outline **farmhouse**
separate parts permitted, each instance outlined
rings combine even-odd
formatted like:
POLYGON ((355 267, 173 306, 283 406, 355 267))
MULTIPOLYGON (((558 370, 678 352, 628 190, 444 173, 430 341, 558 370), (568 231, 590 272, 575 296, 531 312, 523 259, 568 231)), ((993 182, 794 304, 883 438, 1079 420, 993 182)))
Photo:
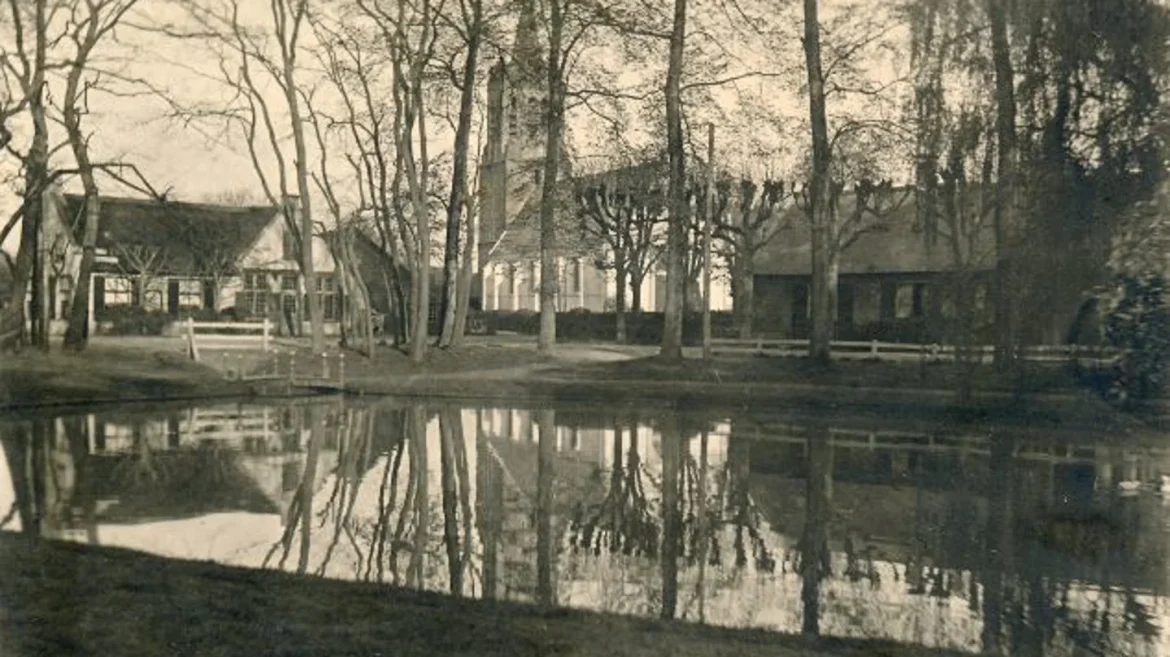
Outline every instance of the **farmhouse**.
MULTIPOLYGON (((242 319, 270 318, 283 334, 298 335, 308 331, 305 284, 298 265, 299 246, 286 224, 283 208, 268 206, 238 207, 195 203, 103 197, 90 295, 90 331, 110 325, 120 314, 145 312, 163 319, 199 315, 218 315, 242 319)), ((85 197, 52 191, 46 194, 43 241, 45 286, 50 333, 64 333, 80 261, 85 197)), ((335 263, 323 238, 313 235, 312 244, 317 281, 328 332, 337 332, 342 302, 335 274, 335 263)), ((295 212, 296 204, 290 200, 287 211, 295 212)))
MULTIPOLYGON (((839 279, 836 330, 836 339, 940 340, 948 318, 954 317, 955 309, 946 292, 959 274, 969 277, 978 329, 986 331, 991 320, 990 285, 994 268, 994 241, 989 219, 969 232, 969 239, 961 240, 960 259, 948 234, 931 239, 915 221, 915 201, 911 197, 871 230, 860 233, 839 257, 839 279)), ((811 234, 802 209, 794 206, 779 218, 781 228, 755 256, 755 324, 761 332, 785 337, 808 338, 810 324, 811 234)), ((839 210, 844 217, 855 205, 851 192, 841 197, 839 210)))

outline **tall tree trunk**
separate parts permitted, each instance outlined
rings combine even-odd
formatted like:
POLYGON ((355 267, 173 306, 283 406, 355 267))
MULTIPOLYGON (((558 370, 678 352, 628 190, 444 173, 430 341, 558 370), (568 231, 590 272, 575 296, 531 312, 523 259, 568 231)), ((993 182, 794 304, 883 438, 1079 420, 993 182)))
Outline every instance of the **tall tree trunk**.
POLYGON ((457 290, 454 325, 457 329, 452 334, 450 346, 455 348, 461 344, 465 335, 470 308, 470 298, 475 270, 475 261, 478 244, 475 225, 470 208, 465 208, 464 218, 465 242, 467 247, 463 249, 457 290))
MULTIPOLYGON (((440 442, 440 464, 442 505, 444 524, 444 542, 448 562, 449 588, 452 595, 459 596, 463 595, 463 572, 460 545, 458 517, 458 478, 455 471, 456 461, 452 419, 447 412, 439 411, 440 442)), ((456 414, 454 421, 460 419, 456 414)))
POLYGON ((682 462, 682 441, 683 435, 679 410, 675 409, 666 419, 669 430, 662 433, 662 491, 663 534, 661 551, 662 601, 661 618, 672 619, 677 615, 678 593, 678 575, 680 551, 682 540, 680 497, 680 474, 682 462))
POLYGON ((77 160, 85 195, 85 215, 82 245, 82 254, 77 281, 71 306, 69 323, 64 338, 64 346, 68 349, 79 351, 85 349, 88 340, 90 291, 100 217, 100 199, 99 192, 89 159, 87 142, 82 135, 76 114, 76 109, 66 109, 66 123, 71 126, 68 130, 71 147, 77 160), (67 117, 74 116, 72 121, 67 117))
MULTIPOLYGON (((411 330, 411 348, 410 355, 412 362, 420 363, 425 359, 430 326, 429 317, 430 295, 430 262, 429 215, 424 190, 428 179, 425 173, 427 167, 425 163, 425 138, 423 138, 423 171, 413 173, 414 183, 412 193, 412 204, 415 223, 416 251, 412 305, 413 323, 411 330)), ((424 132, 422 115, 420 111, 418 118, 420 136, 424 132)), ((413 156, 408 168, 414 169, 413 156)), ((417 96, 421 97, 421 91, 417 91, 417 96)))
POLYGON ((628 275, 622 263, 624 262, 624 254, 618 253, 616 258, 619 263, 615 270, 615 310, 616 332, 615 341, 620 344, 626 343, 628 338, 626 313, 627 305, 626 297, 627 279, 628 275))
POLYGON ((1017 214, 1016 192, 1017 158, 1015 81, 1008 36, 1006 0, 986 0, 991 30, 992 54, 995 73, 996 97, 996 127, 998 155, 994 224, 996 247, 995 317, 996 335, 994 359, 997 370, 1010 374, 1015 372, 1019 339, 1018 278, 1016 274, 1015 250, 1017 214))
POLYGON ((316 475, 324 428, 321 415, 322 409, 311 405, 306 409, 310 426, 310 435, 306 453, 306 459, 300 489, 300 525, 301 535, 297 573, 302 574, 306 573, 311 552, 311 540, 313 519, 313 498, 315 493, 316 475))
POLYGON ((558 277, 556 262, 556 231, 555 220, 557 181, 561 154, 565 96, 562 60, 562 45, 564 22, 562 0, 550 0, 549 48, 547 78, 548 97, 546 123, 547 133, 540 205, 540 251, 541 271, 540 298, 540 326, 538 338, 538 353, 551 355, 556 341, 556 302, 558 277))
POLYGON ((556 545, 553 534, 553 513, 554 499, 556 440, 554 411, 546 409, 537 411, 537 418, 539 435, 536 512, 537 527, 537 603, 543 606, 550 607, 557 605, 555 574, 555 555, 556 545))
POLYGON ((455 137, 452 182, 448 205, 444 267, 445 284, 440 307, 442 326, 440 337, 440 347, 451 347, 456 332, 463 333, 465 324, 457 324, 457 298, 459 291, 458 279, 460 275, 459 260, 461 219, 466 193, 468 156, 475 90, 476 71, 481 34, 482 0, 475 0, 471 3, 472 21, 468 27, 467 44, 460 99, 460 108, 455 137))
POLYGON ((663 331, 660 354, 665 359, 682 360, 682 343, 687 271, 686 255, 687 231, 687 214, 684 139, 681 116, 681 79, 686 30, 686 16, 687 0, 675 0, 668 69, 665 90, 667 133, 667 148, 669 161, 667 263, 667 282, 665 298, 663 331))
POLYGON ((830 509, 831 447, 828 427, 818 424, 811 428, 808 440, 808 468, 806 498, 806 515, 801 545, 801 564, 802 588, 801 593, 803 612, 802 632, 807 636, 820 636, 819 620, 820 614, 819 598, 821 582, 828 573, 830 555, 828 543, 828 518, 830 509))
POLYGON ((636 268, 629 272, 629 280, 631 296, 627 309, 635 313, 641 313, 643 310, 642 303, 642 288, 645 278, 645 274, 636 268))
POLYGON ((828 197, 830 150, 827 130, 826 103, 820 49, 818 7, 818 0, 804 0, 804 48, 806 57, 813 159, 809 193, 808 197, 811 228, 811 254, 812 258, 810 358, 816 363, 827 364, 830 360, 830 344, 833 332, 833 300, 835 281, 831 280, 833 271, 831 242, 833 235, 833 216, 830 210, 828 197))
POLYGON ((1013 453, 1015 446, 1013 437, 1002 434, 992 436, 990 461, 991 481, 996 482, 991 488, 991 495, 988 501, 988 511, 983 560, 980 577, 983 588, 983 617, 982 646, 985 654, 991 655, 1000 654, 1005 606, 1005 595, 1006 581, 1012 559, 1011 553, 1010 530, 1013 520, 1012 505, 1014 470, 1013 453))
POLYGON ((323 311, 317 287, 317 279, 313 257, 313 220, 308 170, 309 165, 295 75, 295 43, 288 51, 283 63, 284 87, 292 130, 296 157, 295 162, 300 218, 299 230, 301 238, 301 267, 309 315, 311 348, 314 353, 324 352, 325 346, 323 311))
POLYGON ((430 526, 429 475, 426 428, 428 415, 424 404, 414 404, 410 410, 409 418, 411 449, 411 467, 415 492, 413 500, 414 532, 413 542, 407 575, 407 583, 411 586, 421 587, 430 526))
POLYGON ((741 339, 748 339, 752 337, 753 331, 754 299, 754 263, 752 259, 754 248, 746 236, 742 239, 739 252, 735 254, 733 263, 735 287, 733 291, 733 307, 738 334, 741 339))
POLYGON ((45 108, 45 72, 47 47, 46 0, 34 0, 35 44, 33 74, 27 94, 28 111, 33 125, 32 141, 25 163, 25 182, 22 217, 21 239, 13 273, 14 284, 12 302, 21 314, 22 321, 31 319, 32 330, 27 342, 43 349, 49 348, 48 329, 41 320, 44 315, 42 309, 46 301, 41 273, 46 265, 42 262, 40 236, 42 226, 44 193, 48 184, 49 164, 48 132, 45 108), (28 295, 30 317, 24 317, 26 295, 28 295))

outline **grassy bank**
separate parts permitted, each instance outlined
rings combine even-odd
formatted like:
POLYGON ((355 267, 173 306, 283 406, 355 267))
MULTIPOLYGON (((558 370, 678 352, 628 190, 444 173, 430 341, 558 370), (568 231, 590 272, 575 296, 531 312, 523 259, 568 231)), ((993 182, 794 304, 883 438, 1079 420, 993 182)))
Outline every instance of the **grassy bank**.
MULTIPOLYGON (((1078 385, 1062 365, 1030 366, 1021 379, 1006 379, 985 365, 974 370, 972 401, 956 404, 960 373, 954 365, 841 361, 828 368, 813 367, 804 359, 755 357, 693 358, 673 363, 647 356, 653 349, 610 345, 559 345, 553 357, 537 355, 533 342, 475 341, 454 350, 432 350, 424 363, 415 364, 401 351, 382 347, 372 359, 349 353, 345 359, 345 389, 355 393, 530 403, 585 400, 613 404, 638 400, 687 408, 796 409, 809 413, 868 414, 933 422, 1014 421, 1041 430, 1063 427, 1122 432, 1135 426, 1134 418, 1122 415, 1078 385)), ((321 375, 328 368, 333 386, 339 386, 335 352, 327 366, 306 348, 288 349, 267 357, 205 354, 202 364, 190 362, 169 342, 109 342, 95 344, 81 354, 27 352, 0 360, 0 408, 36 404, 78 403, 97 400, 118 402, 218 396, 284 395, 299 392, 281 381, 243 383, 227 381, 218 370, 234 368, 281 377, 291 369, 300 377, 321 375)))
POLYGON ((119 655, 124 657, 168 655, 230 656, 277 655, 382 655, 400 657, 443 655, 551 656, 556 655, 619 657, 626 655, 816 657, 840 656, 941 657, 950 653, 892 644, 868 642, 807 642, 802 639, 759 631, 739 631, 564 610, 548 612, 524 605, 471 601, 370 584, 358 584, 158 558, 132 551, 48 542, 30 548, 21 535, 2 532, 0 544, 0 653, 13 657, 52 655, 119 655))
POLYGON ((40 405, 87 403, 95 401, 145 400, 216 396, 244 396, 253 393, 251 386, 225 381, 222 375, 213 368, 190 361, 174 350, 152 350, 122 347, 115 345, 93 345, 79 353, 71 353, 55 349, 48 353, 30 349, 17 353, 0 353, 0 408, 40 405))

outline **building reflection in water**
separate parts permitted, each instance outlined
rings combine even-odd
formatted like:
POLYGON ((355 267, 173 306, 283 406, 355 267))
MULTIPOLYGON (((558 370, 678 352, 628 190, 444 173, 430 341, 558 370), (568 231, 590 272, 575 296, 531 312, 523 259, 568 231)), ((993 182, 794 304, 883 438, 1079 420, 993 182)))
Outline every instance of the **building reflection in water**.
POLYGON ((43 537, 139 548, 170 556, 409 586, 465 595, 826 636, 886 639, 976 653, 1044 655, 1170 655, 1166 626, 1167 508, 1154 490, 1118 493, 1119 481, 1151 481, 1170 469, 1166 451, 1125 446, 1112 440, 1017 435, 1004 431, 970 435, 915 433, 839 420, 791 422, 759 417, 714 417, 672 409, 638 412, 569 406, 538 410, 333 401, 269 406, 223 405, 140 414, 64 416, 8 423, 1 427, 0 501, 6 530, 19 529, 32 541, 43 537))

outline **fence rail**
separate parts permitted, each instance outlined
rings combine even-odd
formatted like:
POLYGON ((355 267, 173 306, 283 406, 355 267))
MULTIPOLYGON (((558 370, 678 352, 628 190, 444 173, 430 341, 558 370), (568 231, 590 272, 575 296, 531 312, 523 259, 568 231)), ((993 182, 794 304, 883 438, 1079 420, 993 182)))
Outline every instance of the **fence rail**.
POLYGON ((219 349, 256 349, 258 345, 262 352, 268 352, 270 347, 273 325, 267 318, 260 322, 198 322, 189 317, 185 323, 184 337, 187 341, 188 355, 194 360, 200 360, 199 347, 219 349))
MULTIPOLYGON (((965 351, 971 358, 980 362, 990 362, 994 352, 993 346, 979 345, 962 348, 952 345, 872 341, 831 341, 830 346, 832 357, 845 360, 875 360, 891 362, 921 361, 932 362, 955 360, 965 351)), ((784 357, 799 357, 807 354, 810 342, 805 339, 772 339, 760 337, 752 339, 738 339, 720 338, 711 340, 711 352, 718 355, 754 355, 784 357)), ((1084 363, 1109 364, 1118 356, 1117 350, 1076 345, 1035 345, 1022 348, 1022 359, 1034 362, 1067 362, 1074 360, 1084 363)))

